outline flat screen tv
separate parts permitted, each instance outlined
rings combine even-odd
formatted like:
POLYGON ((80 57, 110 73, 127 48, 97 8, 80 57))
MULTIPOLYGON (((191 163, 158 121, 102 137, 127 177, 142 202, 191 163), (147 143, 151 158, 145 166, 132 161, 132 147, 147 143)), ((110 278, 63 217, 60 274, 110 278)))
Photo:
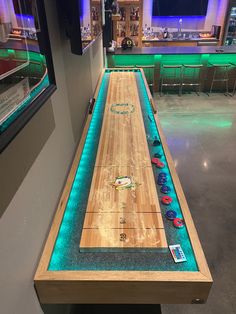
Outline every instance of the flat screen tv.
POLYGON ((208 0, 153 0, 153 16, 204 16, 207 14, 208 0))

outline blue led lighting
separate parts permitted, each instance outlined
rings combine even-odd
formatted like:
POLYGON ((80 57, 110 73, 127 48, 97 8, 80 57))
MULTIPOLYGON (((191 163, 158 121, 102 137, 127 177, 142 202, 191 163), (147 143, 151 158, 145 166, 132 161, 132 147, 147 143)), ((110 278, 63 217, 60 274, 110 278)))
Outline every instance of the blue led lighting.
POLYGON ((173 16, 169 15, 167 16, 161 15, 163 16, 153 16, 153 19, 159 19, 174 18, 178 19, 182 18, 186 19, 199 18, 204 18, 205 20, 206 16, 204 15, 183 15, 175 16, 177 15, 173 16))

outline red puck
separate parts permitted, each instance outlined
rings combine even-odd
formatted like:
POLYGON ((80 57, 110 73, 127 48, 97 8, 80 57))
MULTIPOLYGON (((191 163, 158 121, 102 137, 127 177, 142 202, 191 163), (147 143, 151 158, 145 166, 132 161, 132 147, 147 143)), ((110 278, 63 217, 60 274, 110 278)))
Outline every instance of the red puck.
POLYGON ((165 167, 165 164, 163 162, 159 161, 156 165, 156 167, 161 168, 161 169, 165 167))
POLYGON ((155 157, 151 159, 151 161, 153 164, 157 164, 161 161, 157 158, 155 157))
POLYGON ((161 201, 164 205, 168 205, 172 203, 173 199, 169 196, 166 196, 162 197, 161 201))
POLYGON ((184 221, 183 220, 179 218, 175 218, 173 221, 173 224, 175 228, 183 228, 184 224, 184 221))

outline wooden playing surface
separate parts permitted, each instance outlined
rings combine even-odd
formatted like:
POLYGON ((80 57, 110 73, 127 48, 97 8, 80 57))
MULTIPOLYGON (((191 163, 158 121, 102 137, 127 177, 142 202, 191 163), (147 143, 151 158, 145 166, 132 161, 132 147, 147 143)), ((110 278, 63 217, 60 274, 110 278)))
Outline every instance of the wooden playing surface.
POLYGON ((155 183, 150 157, 135 76, 135 72, 111 72, 101 134, 88 203, 85 216, 80 245, 80 249, 119 248, 166 248, 167 244, 155 183), (131 184, 127 188, 119 189, 120 180, 116 177, 126 177, 131 184))

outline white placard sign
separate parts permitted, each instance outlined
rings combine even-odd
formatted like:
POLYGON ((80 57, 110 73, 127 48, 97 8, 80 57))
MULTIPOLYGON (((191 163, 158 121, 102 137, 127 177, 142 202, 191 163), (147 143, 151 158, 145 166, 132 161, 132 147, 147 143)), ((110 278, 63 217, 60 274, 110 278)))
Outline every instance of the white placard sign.
POLYGON ((11 114, 20 106, 25 99, 29 97, 30 90, 28 78, 24 78, 24 79, 12 87, 11 87, 6 91, 0 94, 0 123, 4 122, 9 116, 11 114))

